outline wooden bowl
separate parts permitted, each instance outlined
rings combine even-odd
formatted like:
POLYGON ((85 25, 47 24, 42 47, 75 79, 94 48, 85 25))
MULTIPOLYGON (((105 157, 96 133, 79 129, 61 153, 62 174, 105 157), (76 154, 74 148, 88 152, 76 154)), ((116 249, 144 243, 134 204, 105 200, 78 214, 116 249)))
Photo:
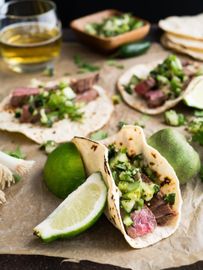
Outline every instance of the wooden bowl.
POLYGON ((113 37, 101 37, 94 35, 88 34, 90 33, 85 32, 85 26, 87 23, 100 22, 104 19, 108 18, 115 15, 120 15, 124 13, 113 9, 108 9, 110 10, 106 10, 89 15, 71 21, 70 26, 76 34, 81 41, 90 46, 92 46, 104 52, 111 52, 120 46, 124 44, 139 40, 144 38, 148 33, 150 29, 150 24, 149 22, 138 17, 134 17, 144 22, 144 25, 139 28, 133 30, 113 37))

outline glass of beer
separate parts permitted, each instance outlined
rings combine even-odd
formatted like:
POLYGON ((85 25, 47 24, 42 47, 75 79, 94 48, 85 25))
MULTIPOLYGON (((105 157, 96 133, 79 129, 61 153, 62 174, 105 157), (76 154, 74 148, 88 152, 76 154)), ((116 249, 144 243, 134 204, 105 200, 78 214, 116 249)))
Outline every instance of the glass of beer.
POLYGON ((0 45, 1 55, 3 59, 9 66, 13 70, 17 72, 30 72, 42 70, 51 65, 60 52, 61 42, 61 24, 56 15, 56 6, 52 1, 42 0, 16 0, 3 4, 0 8, 0 45))

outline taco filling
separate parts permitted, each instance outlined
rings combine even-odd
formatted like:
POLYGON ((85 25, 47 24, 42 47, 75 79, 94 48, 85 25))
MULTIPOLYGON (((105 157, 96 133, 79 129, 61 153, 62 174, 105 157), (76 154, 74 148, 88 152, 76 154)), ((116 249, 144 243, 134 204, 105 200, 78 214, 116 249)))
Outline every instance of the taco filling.
POLYGON ((188 61, 181 61, 177 56, 173 55, 169 55, 162 63, 158 64, 155 68, 151 70, 147 77, 141 78, 133 74, 128 84, 124 85, 124 88, 127 93, 132 95, 134 91, 138 95, 144 100, 145 100, 148 108, 156 108, 162 106, 165 102, 169 100, 173 100, 179 97, 186 88, 190 82, 194 77, 198 75, 198 71, 200 68, 199 64, 188 61))
POLYGON ((169 223, 172 218, 177 214, 173 207, 176 198, 174 193, 169 193, 165 194, 159 189, 168 184, 167 180, 160 182, 159 175, 148 166, 142 154, 130 156, 125 148, 117 149, 114 144, 109 146, 109 162, 111 170, 115 183, 119 190, 120 194, 120 207, 122 220, 125 226, 126 232, 133 239, 147 234, 153 232, 156 226, 163 226, 169 223))
POLYGON ((56 122, 63 119, 69 119, 72 121, 82 121, 84 113, 81 110, 82 107, 89 102, 96 99, 99 95, 97 91, 92 87, 98 80, 98 74, 87 78, 77 80, 73 80, 68 83, 63 81, 50 87, 39 85, 36 87, 22 87, 16 89, 12 92, 10 100, 9 109, 14 110, 15 118, 19 119, 19 123, 33 123, 47 127, 51 127, 56 122))

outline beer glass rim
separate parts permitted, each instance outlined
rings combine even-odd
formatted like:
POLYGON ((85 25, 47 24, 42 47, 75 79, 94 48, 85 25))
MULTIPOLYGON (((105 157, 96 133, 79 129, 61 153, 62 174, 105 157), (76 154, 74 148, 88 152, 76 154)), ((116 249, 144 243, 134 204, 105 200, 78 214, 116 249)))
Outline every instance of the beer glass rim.
POLYGON ((35 0, 13 0, 8 2, 7 2, 0 6, 0 20, 3 16, 3 18, 18 19, 23 19, 30 18, 28 19, 35 18, 41 16, 43 16, 51 11, 56 11, 56 5, 53 1, 49 0, 36 0, 39 2, 41 2, 46 3, 50 5, 50 9, 49 9, 46 11, 41 13, 30 15, 21 15, 3 14, 2 15, 1 10, 7 6, 7 7, 12 5, 14 4, 18 4, 24 2, 35 2, 37 1, 35 0))

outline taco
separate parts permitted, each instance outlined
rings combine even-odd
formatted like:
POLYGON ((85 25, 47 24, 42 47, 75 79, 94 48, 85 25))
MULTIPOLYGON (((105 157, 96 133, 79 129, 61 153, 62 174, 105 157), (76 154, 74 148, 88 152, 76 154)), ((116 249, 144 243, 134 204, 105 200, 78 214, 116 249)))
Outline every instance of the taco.
POLYGON ((108 218, 116 228, 120 230, 124 237, 131 247, 136 248, 142 248, 153 244, 169 236, 175 232, 180 222, 182 202, 178 179, 174 170, 164 157, 156 150, 147 144, 143 131, 139 126, 128 126, 122 128, 119 133, 110 138, 106 139, 104 143, 92 141, 86 138, 76 137, 72 140, 80 151, 88 175, 100 171, 108 188, 108 202, 105 213, 108 218))
MULTIPOLYGON (((183 99, 184 94, 185 94, 192 90, 196 83, 192 83, 200 68, 200 64, 190 61, 181 61, 176 55, 169 55, 165 60, 161 60, 146 64, 136 65, 124 73, 118 80, 117 86, 125 102, 135 109, 141 112, 153 115, 161 113, 174 106, 183 99)), ((201 76, 200 79, 203 79, 201 76)))
POLYGON ((107 123, 113 110, 113 106, 104 89, 96 84, 98 80, 98 74, 93 76, 77 80, 74 79, 51 82, 44 84, 41 82, 37 82, 34 87, 20 87, 16 89, 0 103, 0 129, 12 132, 18 132, 22 133, 29 138, 34 141, 41 144, 47 141, 52 140, 59 143, 72 139, 76 135, 85 136, 94 131, 99 129, 107 123))

